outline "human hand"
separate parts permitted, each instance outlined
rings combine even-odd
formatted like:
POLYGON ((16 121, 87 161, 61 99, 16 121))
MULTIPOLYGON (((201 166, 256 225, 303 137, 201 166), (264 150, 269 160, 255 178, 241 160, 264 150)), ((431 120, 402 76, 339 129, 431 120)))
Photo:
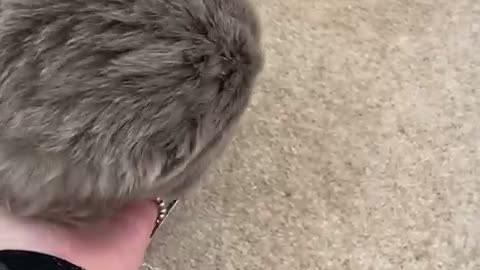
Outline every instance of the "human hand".
POLYGON ((137 202, 128 206, 112 218, 81 229, 71 229, 42 222, 35 222, 24 219, 15 218, 0 209, 0 250, 20 250, 37 252, 57 257, 89 270, 137 270, 142 264, 145 252, 149 244, 151 234, 157 214, 157 209, 155 204, 151 202, 137 202))

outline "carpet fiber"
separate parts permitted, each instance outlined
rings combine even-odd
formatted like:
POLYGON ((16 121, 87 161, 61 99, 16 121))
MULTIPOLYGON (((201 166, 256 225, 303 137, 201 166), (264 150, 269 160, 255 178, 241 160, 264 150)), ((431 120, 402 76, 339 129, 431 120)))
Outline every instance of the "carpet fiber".
POLYGON ((265 269, 284 270, 391 270, 406 269, 479 270, 480 263, 480 0, 256 0, 264 26, 264 39, 267 61, 251 107, 242 124, 238 135, 224 157, 213 169, 204 185, 180 205, 156 238, 146 261, 156 269, 201 270, 265 269))

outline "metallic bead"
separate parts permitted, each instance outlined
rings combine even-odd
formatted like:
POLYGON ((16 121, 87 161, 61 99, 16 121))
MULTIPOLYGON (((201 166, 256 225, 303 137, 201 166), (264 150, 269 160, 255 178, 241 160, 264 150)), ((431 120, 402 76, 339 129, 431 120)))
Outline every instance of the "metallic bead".
POLYGON ((158 199, 157 197, 156 202, 158 206, 158 213, 157 218, 155 222, 155 226, 154 228, 151 236, 153 236, 160 226, 161 226, 178 202, 177 200, 171 202, 167 204, 167 203, 159 198, 158 199))

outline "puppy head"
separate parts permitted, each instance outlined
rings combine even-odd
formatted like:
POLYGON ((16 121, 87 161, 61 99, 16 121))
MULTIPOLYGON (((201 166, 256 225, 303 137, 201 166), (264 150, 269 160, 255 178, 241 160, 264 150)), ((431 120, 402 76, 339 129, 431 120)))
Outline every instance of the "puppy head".
MULTIPOLYGON (((8 142, 12 148, 18 142, 27 160, 23 173, 14 176, 29 183, 29 194, 40 197, 39 192, 51 193, 49 201, 59 205, 66 200, 77 202, 113 201, 136 198, 152 193, 165 195, 184 186, 207 166, 227 139, 229 132, 246 109, 251 96, 253 83, 262 66, 262 59, 257 18, 250 4, 243 0, 122 0, 118 1, 74 0, 5 0, 1 2, 0 41, 0 122, 3 128, 0 132, 0 142, 8 142), (45 179, 31 171, 49 173, 45 159, 62 161, 55 168, 57 177, 45 179), (34 162, 28 156, 44 157, 34 162), (25 153, 28 148, 34 155, 25 153)), ((0 172, 0 185, 6 193, 16 182, 6 172, 16 169, 5 165, 0 172)), ((3 164, 16 164, 4 156, 3 164)), ((16 155, 15 163, 22 162, 22 155, 16 155)), ((52 206, 45 202, 44 211, 52 206)))

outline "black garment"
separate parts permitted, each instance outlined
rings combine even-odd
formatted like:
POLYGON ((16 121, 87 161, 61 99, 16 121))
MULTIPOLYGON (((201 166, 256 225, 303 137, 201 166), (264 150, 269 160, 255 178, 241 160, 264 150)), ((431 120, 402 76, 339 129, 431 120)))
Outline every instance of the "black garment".
POLYGON ((25 251, 12 251, 9 250, 5 251, 0 251, 0 270, 85 270, 81 268, 72 264, 61 259, 57 258, 47 255, 38 253, 25 251))

